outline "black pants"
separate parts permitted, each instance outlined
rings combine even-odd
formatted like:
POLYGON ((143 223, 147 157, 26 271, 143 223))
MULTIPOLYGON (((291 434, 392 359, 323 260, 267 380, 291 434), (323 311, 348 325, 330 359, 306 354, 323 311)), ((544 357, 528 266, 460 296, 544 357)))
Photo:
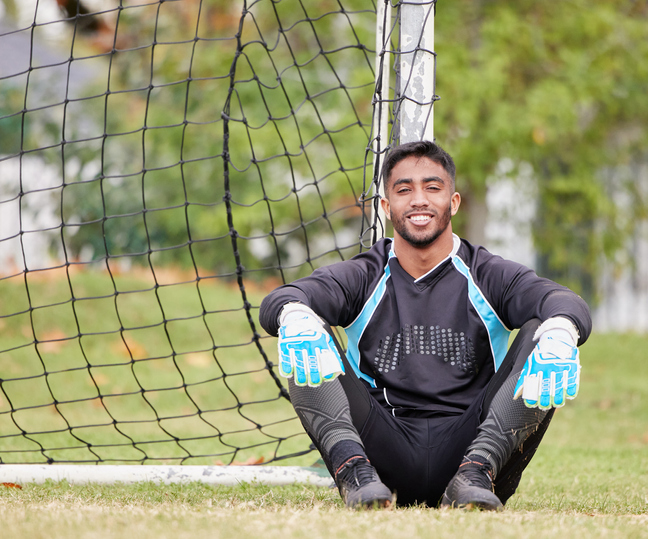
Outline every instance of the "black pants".
MULTIPOLYGON (((533 319, 521 329, 511 346, 500 368, 476 400, 461 415, 427 418, 394 417, 373 398, 366 387, 354 374, 343 352, 339 347, 347 374, 339 378, 349 402, 352 420, 363 442, 368 458, 377 470, 382 481, 396 494, 398 505, 425 503, 430 506, 437 505, 448 483, 456 472, 468 447, 476 439, 478 426, 485 418, 494 396, 507 379, 520 373, 535 344, 532 337, 540 322, 533 319)), ((495 480, 495 492, 504 504, 515 491, 523 472, 536 450, 553 415, 552 410, 544 419, 537 430, 526 439, 500 471, 495 480)))

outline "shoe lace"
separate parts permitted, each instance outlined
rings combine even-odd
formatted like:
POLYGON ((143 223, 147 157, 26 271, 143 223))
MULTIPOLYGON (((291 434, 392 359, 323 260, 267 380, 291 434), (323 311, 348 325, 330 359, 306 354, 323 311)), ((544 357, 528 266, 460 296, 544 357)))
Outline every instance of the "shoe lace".
POLYGON ((493 478, 492 469, 490 463, 472 460, 465 456, 464 459, 459 469, 459 473, 465 477, 471 484, 488 490, 493 492, 493 478))
POLYGON ((361 487, 373 481, 375 474, 374 470, 367 459, 360 456, 352 457, 339 467, 335 474, 336 480, 339 476, 342 481, 354 483, 357 487, 361 487))

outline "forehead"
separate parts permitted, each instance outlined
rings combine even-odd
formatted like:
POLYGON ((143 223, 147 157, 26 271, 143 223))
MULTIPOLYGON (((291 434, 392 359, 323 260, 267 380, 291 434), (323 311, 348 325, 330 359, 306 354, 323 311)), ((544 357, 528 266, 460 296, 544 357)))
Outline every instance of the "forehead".
POLYGON ((451 184, 451 179, 449 175, 442 165, 426 157, 409 156, 398 162, 393 168, 388 179, 388 183, 391 183, 393 180, 404 179, 414 180, 435 177, 441 178, 444 182, 451 184))

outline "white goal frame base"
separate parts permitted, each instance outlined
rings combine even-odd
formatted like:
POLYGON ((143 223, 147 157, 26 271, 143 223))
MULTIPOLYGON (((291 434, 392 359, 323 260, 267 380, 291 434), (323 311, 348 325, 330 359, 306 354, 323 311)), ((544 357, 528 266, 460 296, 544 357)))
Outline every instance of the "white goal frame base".
POLYGON ((0 464, 0 483, 14 483, 18 484, 43 483, 48 480, 57 481, 65 480, 71 484, 80 484, 97 483, 104 484, 148 482, 163 484, 201 482, 213 485, 234 486, 244 483, 254 483, 268 485, 286 485, 301 483, 329 487, 333 485, 333 480, 325 468, 289 466, 198 466, 188 465, 166 466, 144 465, 11 465, 0 464))

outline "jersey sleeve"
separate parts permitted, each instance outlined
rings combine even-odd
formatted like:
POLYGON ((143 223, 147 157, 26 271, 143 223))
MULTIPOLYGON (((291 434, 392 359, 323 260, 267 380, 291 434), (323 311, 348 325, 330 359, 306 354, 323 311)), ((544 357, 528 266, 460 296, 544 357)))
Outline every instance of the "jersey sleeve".
POLYGON ((372 250, 357 256, 350 260, 334 264, 315 270, 311 275, 275 289, 262 301, 260 309, 260 324, 271 335, 276 336, 279 328, 279 316, 284 305, 294 302, 302 303, 308 306, 331 326, 340 326, 345 327, 351 324, 363 307, 364 299, 377 275, 384 270, 384 260, 381 252, 385 249, 375 246, 372 250))
POLYGON ((530 268, 489 253, 484 250, 477 257, 485 259, 476 265, 476 278, 482 283, 489 300, 505 325, 510 329, 517 329, 532 318, 537 318, 543 321, 556 316, 565 317, 573 322, 579 334, 579 345, 583 344, 591 334, 592 324, 589 307, 583 299, 568 288, 548 279, 540 277, 530 268))

